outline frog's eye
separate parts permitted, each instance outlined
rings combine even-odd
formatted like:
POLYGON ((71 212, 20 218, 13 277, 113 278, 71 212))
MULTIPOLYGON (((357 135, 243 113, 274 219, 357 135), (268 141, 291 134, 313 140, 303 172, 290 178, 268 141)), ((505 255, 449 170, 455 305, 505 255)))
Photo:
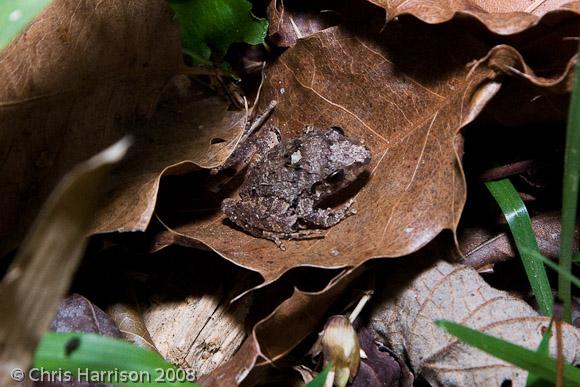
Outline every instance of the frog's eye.
POLYGON ((343 180, 344 178, 344 170, 343 172, 342 168, 331 173, 326 179, 326 181, 332 184, 337 183, 343 180))
POLYGON ((331 127, 330 129, 335 131, 344 136, 345 134, 344 129, 340 127, 336 126, 331 127))
POLYGON ((317 182, 313 184, 310 189, 310 193, 313 195, 316 194, 316 193, 318 189, 321 185, 323 183, 319 182, 317 182))

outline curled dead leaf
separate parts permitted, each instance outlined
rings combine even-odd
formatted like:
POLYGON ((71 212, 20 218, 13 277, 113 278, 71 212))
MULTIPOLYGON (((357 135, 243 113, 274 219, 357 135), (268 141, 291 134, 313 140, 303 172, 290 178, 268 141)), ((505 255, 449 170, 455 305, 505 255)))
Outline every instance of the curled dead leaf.
POLYGON ((479 21, 494 33, 504 35, 512 35, 526 30, 539 24, 543 18, 563 18, 580 13, 580 2, 567 0, 538 1, 518 0, 506 2, 502 1, 476 0, 453 0, 444 2, 428 0, 367 0, 370 2, 386 10, 386 17, 389 22, 401 15, 410 14, 427 23, 434 24, 443 23, 457 17, 464 16, 471 17, 479 21))
POLYGON ((151 351, 158 352, 145 325, 141 312, 138 309, 138 305, 128 302, 118 302, 108 308, 109 313, 117 326, 120 333, 124 339, 140 347, 151 351))
POLYGON ((3 215, 0 224, 0 255, 17 246, 41 206, 61 177, 72 167, 118 139, 150 115, 167 80, 179 71, 181 60, 179 32, 171 11, 164 0, 95 1, 89 0, 55 0, 50 5, 21 36, 0 53, 0 78, 3 86, 0 91, 0 115, 2 124, 0 142, 2 193, 0 197, 0 211, 3 215))
POLYGON ((170 212, 161 212, 160 217, 172 230, 158 235, 155 244, 156 249, 175 243, 190 246, 205 245, 238 265, 259 272, 268 284, 292 267, 303 265, 329 268, 352 267, 374 257, 395 257, 412 253, 430 241, 444 229, 455 231, 465 200, 465 182, 456 146, 460 129, 473 121, 500 89, 509 75, 545 93, 565 92, 571 78, 574 61, 567 58, 553 76, 536 75, 515 48, 503 44, 489 48, 488 43, 471 34, 457 34, 457 26, 448 24, 434 27, 415 21, 402 28, 397 23, 388 25, 382 31, 383 21, 370 21, 362 28, 346 25, 326 29, 301 40, 267 68, 258 111, 272 100, 279 101, 268 125, 279 127, 283 138, 291 138, 300 134, 305 125, 322 127, 341 126, 350 137, 361 139, 372 151, 369 179, 351 190, 357 201, 357 214, 329 229, 322 240, 287 242, 287 251, 281 251, 269 241, 255 238, 230 225, 215 205, 203 207, 203 216, 184 221, 170 212))
POLYGON ((565 62, 565 67, 561 73, 556 77, 549 78, 537 75, 526 63, 522 55, 515 48, 505 45, 499 45, 492 48, 488 54, 483 58, 479 60, 477 65, 485 63, 485 65, 504 73, 527 81, 531 85, 540 87, 547 92, 552 93, 565 93, 572 91, 573 70, 577 59, 575 55, 565 62))
POLYGON ((123 165, 114 171, 107 188, 107 200, 103 205, 98 215, 94 231, 100 233, 107 232, 144 231, 150 222, 157 200, 160 180, 162 176, 187 172, 193 169, 217 167, 223 163, 235 148, 246 124, 248 114, 244 111, 228 110, 229 102, 223 98, 215 97, 197 96, 200 90, 194 90, 193 94, 176 102, 161 106, 140 134, 134 148, 123 165))

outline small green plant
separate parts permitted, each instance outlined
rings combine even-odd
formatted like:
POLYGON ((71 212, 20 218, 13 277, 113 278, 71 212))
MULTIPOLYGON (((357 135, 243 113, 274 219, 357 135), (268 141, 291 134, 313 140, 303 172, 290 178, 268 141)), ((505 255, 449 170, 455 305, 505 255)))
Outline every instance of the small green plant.
POLYGON ((26 27, 52 0, 2 0, 0 3, 0 49, 2 49, 6 46, 18 35, 23 31, 26 27))
POLYGON ((183 52, 190 57, 193 65, 213 65, 212 56, 221 58, 233 42, 244 42, 250 44, 259 44, 263 42, 267 32, 268 24, 266 20, 257 18, 251 13, 251 4, 246 0, 169 0, 170 7, 174 10, 181 29, 183 52))
POLYGON ((192 376, 187 371, 180 369, 169 363, 156 353, 136 346, 125 341, 87 333, 46 333, 37 348, 34 359, 33 366, 46 372, 57 372, 75 380, 80 377, 94 382, 120 385, 143 386, 156 386, 163 385, 179 387, 192 387, 200 385, 191 382, 192 376))

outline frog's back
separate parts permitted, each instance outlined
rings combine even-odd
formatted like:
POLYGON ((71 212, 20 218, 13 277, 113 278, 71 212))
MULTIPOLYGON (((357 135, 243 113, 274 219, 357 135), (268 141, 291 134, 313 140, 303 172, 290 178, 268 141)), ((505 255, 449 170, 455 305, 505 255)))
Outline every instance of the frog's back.
POLYGON ((305 135, 298 138, 285 140, 273 148, 260 160, 255 163, 250 170, 240 190, 240 196, 269 196, 287 199, 289 201, 293 200, 311 187, 319 178, 318 170, 313 172, 312 168, 318 168, 318 163, 309 162, 310 155, 315 149, 318 154, 323 144, 313 144, 312 139, 305 135))

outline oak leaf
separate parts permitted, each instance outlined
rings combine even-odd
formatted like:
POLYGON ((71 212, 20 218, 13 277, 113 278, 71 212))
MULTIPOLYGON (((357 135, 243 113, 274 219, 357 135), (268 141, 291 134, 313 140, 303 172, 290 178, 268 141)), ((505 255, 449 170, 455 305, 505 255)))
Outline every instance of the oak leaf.
MULTIPOLYGON (((357 265, 373 257, 397 257, 416 251, 445 229, 455 230, 465 201, 465 183, 456 148, 459 130, 473 120, 500 88, 504 74, 508 72, 545 87, 564 84, 570 75, 570 67, 555 79, 534 77, 517 51, 508 46, 498 46, 490 51, 486 44, 467 34, 457 35, 453 26, 439 26, 435 32, 431 26, 417 22, 402 30, 397 25, 387 26, 383 33, 362 33, 345 26, 330 28, 301 40, 268 68, 260 106, 277 99, 278 105, 268 125, 279 127, 283 138, 296 137, 308 124, 322 127, 341 126, 347 135, 364 141, 373 154, 369 179, 356 187, 357 213, 327 231, 325 239, 287 242, 287 251, 281 251, 270 241, 253 237, 229 224, 218 208, 204 209, 204 215, 189 221, 177 223, 170 213, 161 213, 161 218, 173 229, 156 237, 156 249, 175 243, 194 246, 205 245, 239 265, 257 271, 270 283, 290 268, 301 265, 333 268, 357 265)), ((366 30, 379 31, 382 26, 379 22, 375 29, 368 25, 366 30)))
POLYGON ((4 118, 0 143, 2 190, 0 197, 0 211, 3 215, 0 225, 0 255, 14 248, 20 241, 24 231, 60 177, 76 163, 95 153, 128 132, 133 133, 136 143, 126 164, 116 170, 107 187, 107 198, 98 215, 92 232, 143 231, 149 224, 157 198, 160 175, 195 168, 194 164, 207 168, 219 165, 231 152, 245 123, 246 112, 228 111, 228 101, 191 89, 183 72, 179 31, 170 8, 164 0, 94 1, 55 0, 29 27, 24 34, 0 53, 0 78, 5 86, 0 92, 0 114, 4 118), (169 90, 183 97, 157 108, 161 97, 169 90))

